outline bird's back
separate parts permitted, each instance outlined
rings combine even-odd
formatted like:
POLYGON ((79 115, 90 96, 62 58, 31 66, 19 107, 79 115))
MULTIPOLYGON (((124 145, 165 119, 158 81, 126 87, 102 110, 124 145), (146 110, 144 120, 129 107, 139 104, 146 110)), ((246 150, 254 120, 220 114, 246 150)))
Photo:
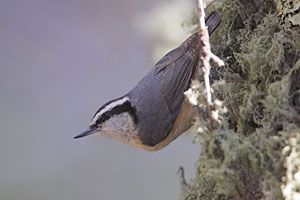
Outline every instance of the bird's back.
MULTIPOLYGON (((184 118, 184 115, 181 114, 182 108, 189 115, 189 111, 191 106, 184 102, 184 93, 189 87, 192 79, 197 76, 197 65, 199 58, 199 37, 197 32, 187 39, 177 48, 165 55, 137 85, 134 89, 130 91, 129 95, 133 104, 137 109, 137 118, 141 119, 138 124, 139 134, 140 139, 143 144, 150 147, 153 147, 158 144, 168 136, 177 117, 184 118)), ((214 12, 207 18, 206 23, 210 35, 217 27, 221 20, 218 12, 214 12)), ((187 130, 184 126, 183 130, 187 130)))
POLYGON ((148 146, 155 146, 167 136, 171 129, 174 121, 181 110, 182 105, 184 98, 184 92, 188 89, 194 74, 195 73, 198 60, 198 35, 194 34, 184 42, 177 48, 165 55, 154 67, 137 85, 129 94, 131 101, 137 109, 137 117, 144 119, 138 123, 138 128, 140 132, 140 138, 143 143, 148 146))

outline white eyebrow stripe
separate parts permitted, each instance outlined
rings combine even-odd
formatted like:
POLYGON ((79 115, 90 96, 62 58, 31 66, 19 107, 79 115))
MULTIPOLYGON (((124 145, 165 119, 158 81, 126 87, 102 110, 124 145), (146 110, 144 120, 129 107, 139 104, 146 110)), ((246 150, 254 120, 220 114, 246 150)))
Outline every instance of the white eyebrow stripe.
POLYGON ((102 114, 113 109, 115 107, 119 105, 121 105, 127 101, 131 100, 128 98, 130 97, 125 96, 125 97, 109 104, 105 107, 99 112, 98 112, 92 120, 91 125, 96 123, 96 122, 102 114))

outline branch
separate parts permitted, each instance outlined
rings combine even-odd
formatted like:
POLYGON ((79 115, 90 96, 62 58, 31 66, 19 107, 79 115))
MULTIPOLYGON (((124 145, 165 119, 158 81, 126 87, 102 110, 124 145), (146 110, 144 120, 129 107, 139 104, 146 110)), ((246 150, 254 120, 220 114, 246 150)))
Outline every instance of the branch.
POLYGON ((211 60, 220 66, 224 66, 224 62, 218 57, 211 52, 211 50, 209 40, 209 34, 207 28, 205 24, 205 13, 204 8, 205 6, 203 0, 196 0, 197 2, 197 8, 199 20, 199 32, 198 30, 199 38, 199 60, 202 65, 203 78, 204 78, 206 94, 207 106, 210 125, 211 130, 212 130, 214 122, 215 121, 217 121, 217 119, 213 119, 212 114, 211 107, 213 106, 211 94, 211 89, 209 77, 210 73, 210 68, 211 68, 209 63, 210 61, 211 60))

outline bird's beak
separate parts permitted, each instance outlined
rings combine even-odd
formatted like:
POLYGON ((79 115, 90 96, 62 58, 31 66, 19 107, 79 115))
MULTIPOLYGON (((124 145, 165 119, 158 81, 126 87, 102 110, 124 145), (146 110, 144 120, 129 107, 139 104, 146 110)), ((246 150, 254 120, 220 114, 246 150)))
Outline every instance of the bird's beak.
POLYGON ((78 135, 74 137, 74 139, 81 138, 92 134, 96 132, 96 129, 90 129, 86 131, 85 131, 78 135))

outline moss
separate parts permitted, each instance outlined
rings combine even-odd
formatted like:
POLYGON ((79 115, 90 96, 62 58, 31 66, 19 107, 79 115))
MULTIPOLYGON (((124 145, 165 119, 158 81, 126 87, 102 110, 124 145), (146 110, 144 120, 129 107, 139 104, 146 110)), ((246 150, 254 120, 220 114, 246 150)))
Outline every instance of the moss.
POLYGON ((251 1, 241 0, 235 1, 226 0, 211 4, 208 10, 218 9, 221 13, 223 21, 221 26, 217 32, 211 39, 216 53, 221 56, 226 63, 226 67, 222 69, 218 68, 213 68, 212 76, 226 81, 214 89, 224 104, 229 111, 223 115, 222 127, 212 132, 203 131, 197 135, 196 142, 201 144, 202 150, 197 165, 197 173, 195 178, 187 187, 183 187, 181 194, 181 199, 289 199, 282 193, 281 188, 294 188, 288 191, 298 191, 296 187, 300 180, 292 177, 300 168, 300 161, 295 161, 287 167, 287 161, 292 151, 282 153, 291 138, 296 138, 297 146, 293 148, 297 154, 291 155, 299 155, 300 115, 300 28, 291 23, 289 19, 297 14, 299 10, 296 1, 278 1, 264 0, 251 1), (292 2, 289 8, 287 6, 287 2, 292 2))
POLYGON ((283 154, 285 157, 285 161, 284 165, 286 169, 286 171, 285 175, 282 180, 283 180, 284 184, 282 186, 282 192, 286 200, 300 199, 300 183, 299 185, 300 178, 300 134, 299 136, 300 129, 296 129, 293 131, 288 133, 289 136, 289 140, 287 141, 287 145, 283 150, 283 154))

